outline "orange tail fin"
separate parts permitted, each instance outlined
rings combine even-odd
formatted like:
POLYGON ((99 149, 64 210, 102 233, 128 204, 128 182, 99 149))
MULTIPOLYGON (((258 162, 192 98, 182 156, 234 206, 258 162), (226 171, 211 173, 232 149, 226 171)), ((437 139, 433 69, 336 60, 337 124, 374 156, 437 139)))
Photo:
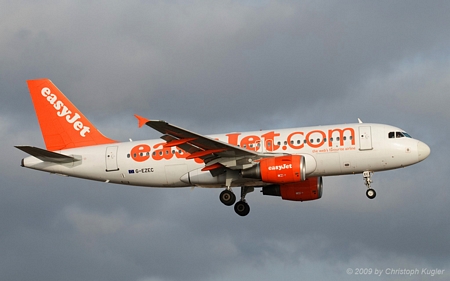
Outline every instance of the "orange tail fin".
POLYGON ((117 142, 110 139, 101 134, 95 127, 69 100, 49 79, 40 79, 36 80, 27 80, 29 89, 39 123, 47 150, 53 151, 71 148, 112 143, 117 142))

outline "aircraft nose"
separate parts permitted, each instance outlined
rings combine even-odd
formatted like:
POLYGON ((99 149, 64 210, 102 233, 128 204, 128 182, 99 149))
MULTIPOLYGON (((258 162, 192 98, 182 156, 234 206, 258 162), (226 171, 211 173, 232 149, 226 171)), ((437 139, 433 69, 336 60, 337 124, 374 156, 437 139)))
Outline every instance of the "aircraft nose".
POLYGON ((419 161, 421 161, 427 158, 430 154, 430 147, 424 143, 420 141, 419 141, 417 146, 418 150, 418 157, 419 161))

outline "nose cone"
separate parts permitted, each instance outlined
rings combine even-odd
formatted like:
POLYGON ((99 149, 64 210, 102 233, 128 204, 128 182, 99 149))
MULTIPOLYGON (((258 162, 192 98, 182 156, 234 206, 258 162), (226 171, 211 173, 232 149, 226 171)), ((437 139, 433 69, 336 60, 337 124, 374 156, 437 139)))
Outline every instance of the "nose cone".
POLYGON ((419 141, 417 146, 418 150, 418 160, 421 161, 427 158, 430 154, 430 147, 424 143, 420 141, 419 141))

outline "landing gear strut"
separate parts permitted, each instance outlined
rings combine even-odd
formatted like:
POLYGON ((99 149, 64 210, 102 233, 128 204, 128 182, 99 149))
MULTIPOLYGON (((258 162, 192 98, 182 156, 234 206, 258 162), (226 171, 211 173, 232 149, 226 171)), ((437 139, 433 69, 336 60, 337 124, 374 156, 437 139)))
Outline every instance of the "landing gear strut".
POLYGON ((373 172, 369 171, 364 171, 363 174, 363 178, 364 182, 367 187, 368 188, 366 192, 366 196, 370 199, 374 199, 376 197, 376 193, 374 189, 371 188, 371 183, 373 182, 371 178, 371 177, 373 174, 373 172))
POLYGON ((222 203, 227 206, 231 206, 235 203, 236 199, 236 197, 234 193, 233 193, 231 189, 231 185, 233 178, 233 172, 229 170, 226 173, 226 189, 220 193, 220 194, 219 198, 222 203))
MULTIPOLYGON (((254 187, 241 187, 241 199, 234 205, 234 209, 237 214, 241 216, 245 216, 249 214, 250 210, 249 204, 246 202, 245 197, 247 194, 254 191, 254 187)), ((236 197, 234 193, 232 192, 231 188, 227 188, 221 192, 219 198, 222 203, 227 206, 232 206, 236 201, 236 197)))
POLYGON ((245 199, 245 196, 249 193, 254 191, 254 187, 241 187, 241 200, 235 204, 234 209, 237 214, 241 216, 245 216, 249 214, 250 210, 250 208, 248 204, 245 199))
MULTIPOLYGON (((232 182, 236 177, 235 172, 228 169, 225 175, 226 178, 225 183, 226 189, 221 192, 219 198, 222 203, 227 206, 230 206, 234 204, 236 200, 236 195, 232 192, 231 187, 232 182)), ((241 197, 240 201, 235 204, 234 209, 237 214, 241 216, 245 216, 249 214, 250 210, 248 203, 246 203, 245 196, 249 193, 254 191, 254 187, 247 187, 243 186, 241 189, 241 197)))

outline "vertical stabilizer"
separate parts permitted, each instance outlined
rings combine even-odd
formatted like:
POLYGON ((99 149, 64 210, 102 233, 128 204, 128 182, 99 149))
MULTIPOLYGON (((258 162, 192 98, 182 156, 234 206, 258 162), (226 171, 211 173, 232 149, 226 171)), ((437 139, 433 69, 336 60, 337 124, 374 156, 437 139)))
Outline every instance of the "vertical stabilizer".
POLYGON ((47 150, 53 151, 71 148, 112 143, 117 142, 110 139, 101 134, 97 129, 69 100, 49 79, 40 79, 36 80, 27 80, 30 93, 35 109, 47 150))

